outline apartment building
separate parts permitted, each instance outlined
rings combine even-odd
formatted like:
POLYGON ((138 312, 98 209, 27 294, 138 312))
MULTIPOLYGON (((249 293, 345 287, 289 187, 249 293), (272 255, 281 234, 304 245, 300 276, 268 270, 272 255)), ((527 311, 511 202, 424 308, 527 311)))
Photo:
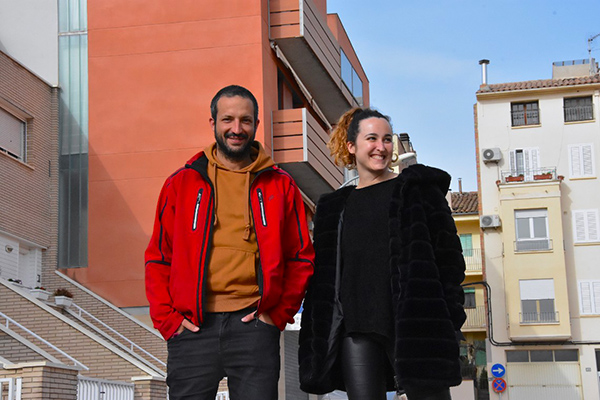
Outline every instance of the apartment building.
MULTIPOLYGON (((327 0, 295 0, 161 1, 69 0, 54 2, 0 0, 0 49, 6 57, 2 62, 18 64, 42 86, 54 120, 39 118, 33 105, 20 103, 19 88, 11 87, 9 96, 0 92, 0 117, 15 126, 23 143, 16 144, 0 135, 2 182, 12 176, 3 173, 21 169, 15 191, 3 191, 0 230, 5 256, 0 256, 0 277, 21 281, 20 294, 30 301, 26 291, 35 286, 66 286, 83 297, 92 296, 109 308, 114 305, 148 322, 144 283, 143 253, 150 236, 158 194, 164 179, 199 150, 215 139, 208 123, 210 98, 223 86, 237 83, 250 89, 258 97, 260 126, 256 136, 278 164, 292 175, 302 190, 309 218, 320 195, 344 183, 344 171, 333 164, 325 145, 331 125, 350 107, 369 104, 369 82, 337 14, 327 14, 327 0), (6 251, 10 246, 13 257, 21 252, 18 268, 6 251), (38 137, 41 122, 45 131, 46 137, 38 137), (30 185, 22 175, 37 177, 30 185), (23 253, 31 251, 33 261, 27 261, 23 253), (14 208, 4 209, 5 196, 14 208), (55 274, 57 268, 67 275, 55 274)), ((292 366, 296 331, 285 333, 284 347, 292 366)), ((303 398, 296 386, 282 378, 281 391, 289 398, 303 398)), ((0 85, 17 84, 11 77, 0 75, 0 85)), ((147 376, 162 376, 159 367, 147 376)))
POLYGON ((583 60, 553 63, 553 79, 508 83, 488 84, 485 71, 488 61, 482 60, 484 80, 476 95, 475 118, 480 217, 485 253, 484 276, 491 289, 491 301, 488 305, 491 317, 488 344, 488 372, 496 362, 505 367, 507 388, 501 398, 512 400, 538 398, 599 399, 600 341, 600 274, 596 266, 600 257, 599 208, 600 185, 595 159, 600 156, 600 78, 594 61, 583 60))

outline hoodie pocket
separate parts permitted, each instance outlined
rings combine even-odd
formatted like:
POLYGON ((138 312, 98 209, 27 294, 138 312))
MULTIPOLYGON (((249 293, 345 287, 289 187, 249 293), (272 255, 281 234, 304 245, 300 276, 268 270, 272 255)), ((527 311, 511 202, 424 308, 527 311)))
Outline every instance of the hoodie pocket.
POLYGON ((192 229, 194 231, 197 229, 198 217, 200 207, 200 203, 202 198, 203 190, 201 187, 198 192, 196 201, 195 205, 192 229))

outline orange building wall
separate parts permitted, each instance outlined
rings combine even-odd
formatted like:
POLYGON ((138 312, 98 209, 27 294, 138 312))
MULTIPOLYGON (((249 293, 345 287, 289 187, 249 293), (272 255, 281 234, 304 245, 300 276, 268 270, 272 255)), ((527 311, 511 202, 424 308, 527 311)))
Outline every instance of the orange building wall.
POLYGON ((259 117, 262 121, 256 138, 264 143, 264 131, 270 132, 270 109, 277 106, 276 69, 268 43, 267 0, 217 2, 206 0, 147 1, 89 0, 88 4, 89 46, 89 268, 68 270, 69 275, 120 307, 145 305, 143 253, 150 237, 157 198, 164 179, 200 149, 212 142, 214 137, 209 127, 209 101, 219 88, 233 83, 243 85, 253 92, 262 108, 259 117))

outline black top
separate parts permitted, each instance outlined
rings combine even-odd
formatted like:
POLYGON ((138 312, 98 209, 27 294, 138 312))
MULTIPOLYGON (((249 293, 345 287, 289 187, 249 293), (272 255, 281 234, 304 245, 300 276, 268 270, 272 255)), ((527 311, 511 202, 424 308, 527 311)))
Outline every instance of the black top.
POLYGON ((391 291, 391 276, 389 264, 389 207, 396 178, 353 191, 349 196, 345 206, 342 235, 342 259, 341 300, 344 317, 344 325, 347 333, 359 333, 376 334, 391 341, 394 336, 391 291))

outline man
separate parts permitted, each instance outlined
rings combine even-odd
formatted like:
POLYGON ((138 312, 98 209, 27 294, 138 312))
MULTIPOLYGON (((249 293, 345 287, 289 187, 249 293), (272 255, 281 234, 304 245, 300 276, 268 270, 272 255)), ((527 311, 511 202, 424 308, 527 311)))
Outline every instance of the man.
POLYGON ((313 271, 314 252, 308 232, 301 194, 292 178, 276 166, 260 144, 254 140, 258 124, 258 104, 253 94, 243 87, 232 85, 221 89, 212 100, 210 124, 214 132, 216 142, 195 156, 166 180, 159 197, 153 234, 146 252, 146 290, 154 325, 167 341, 168 351, 167 383, 171 400, 186 399, 214 399, 221 379, 227 375, 231 399, 276 399, 280 366, 279 337, 286 324, 292 322, 304 296, 308 281, 313 271))

